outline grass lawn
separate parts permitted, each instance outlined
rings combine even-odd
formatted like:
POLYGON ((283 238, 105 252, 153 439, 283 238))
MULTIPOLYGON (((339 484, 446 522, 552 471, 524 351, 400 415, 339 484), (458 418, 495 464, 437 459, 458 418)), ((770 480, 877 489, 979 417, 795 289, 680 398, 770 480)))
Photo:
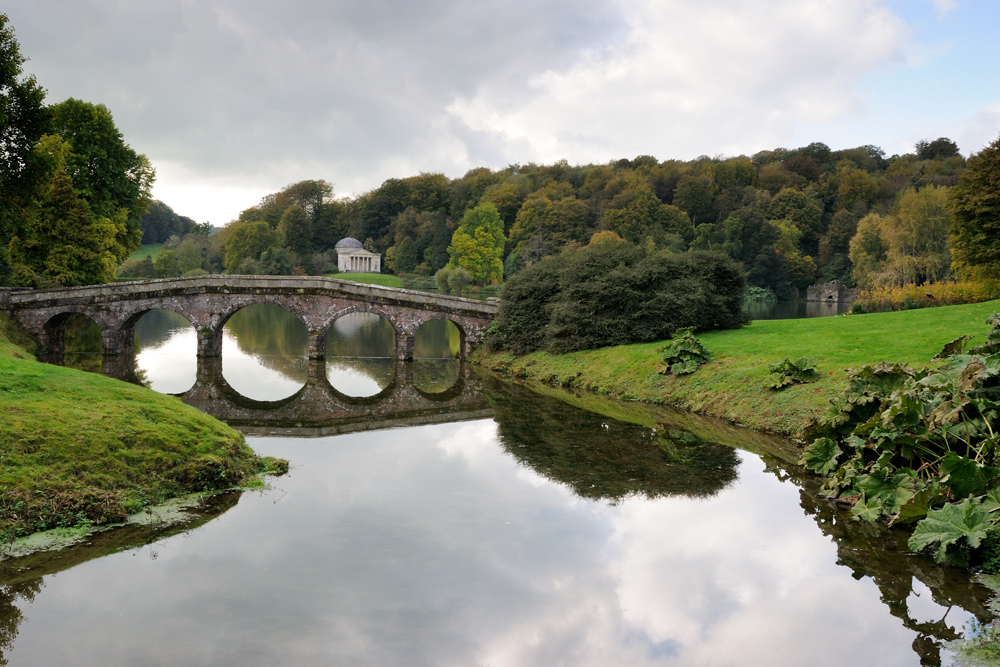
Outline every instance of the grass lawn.
POLYGON ((151 255, 154 260, 161 250, 163 245, 161 242, 156 244, 147 244, 141 245, 139 249, 130 254, 130 256, 126 259, 130 260, 133 259, 140 260, 144 259, 147 255, 151 255))
POLYGON ((335 274, 325 274, 325 277, 368 284, 392 287, 403 287, 401 279, 397 276, 385 274, 361 273, 339 273, 335 274))
POLYGON ((697 336, 713 355, 713 360, 692 375, 677 377, 658 374, 662 342, 605 348, 561 355, 538 352, 519 358, 509 354, 477 351, 476 359, 485 366, 514 376, 568 386, 577 386, 621 398, 671 404, 729 420, 754 428, 784 434, 794 434, 824 410, 829 400, 845 387, 847 369, 881 361, 906 362, 916 366, 926 364, 947 342, 963 334, 974 334, 980 343, 989 329, 986 318, 1000 310, 1000 300, 983 303, 874 314, 792 320, 760 320, 740 330, 708 332, 697 336), (802 356, 816 357, 822 380, 776 392, 765 388, 769 365, 787 356, 793 359, 802 356))
POLYGON ((23 337, 4 313, 0 313, 0 450, 0 542, 44 529, 116 522, 146 506, 192 492, 231 487, 250 481, 254 475, 275 463, 258 458, 237 431, 172 397, 98 375, 37 362, 23 346, 23 337))

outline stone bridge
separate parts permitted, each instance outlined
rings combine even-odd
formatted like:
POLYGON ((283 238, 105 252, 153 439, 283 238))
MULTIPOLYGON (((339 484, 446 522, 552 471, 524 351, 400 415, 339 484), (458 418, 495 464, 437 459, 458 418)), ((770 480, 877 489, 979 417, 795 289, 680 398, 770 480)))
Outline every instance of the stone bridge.
POLYGON ((395 329, 397 359, 412 359, 414 334, 421 325, 434 319, 449 319, 460 331, 461 357, 465 358, 473 345, 479 342, 499 308, 496 298, 487 301, 315 277, 214 276, 129 282, 81 287, 38 289, 0 289, 0 308, 8 311, 36 339, 43 353, 58 353, 63 350, 65 321, 73 314, 82 314, 94 321, 102 330, 102 348, 105 355, 119 355, 132 353, 133 327, 144 314, 157 309, 176 312, 188 319, 198 332, 198 357, 221 356, 224 325, 233 314, 247 306, 259 304, 277 305, 297 316, 309 331, 309 358, 325 359, 327 332, 338 318, 352 312, 373 313, 386 319, 395 329))

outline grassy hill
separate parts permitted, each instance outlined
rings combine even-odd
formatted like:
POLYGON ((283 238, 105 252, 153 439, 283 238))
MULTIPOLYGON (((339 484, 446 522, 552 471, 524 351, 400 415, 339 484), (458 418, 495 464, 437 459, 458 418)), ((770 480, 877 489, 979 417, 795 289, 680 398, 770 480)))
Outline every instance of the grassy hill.
POLYGON ((256 474, 281 464, 258 457, 237 431, 174 398, 102 376, 38 362, 29 351, 30 344, 5 313, 0 313, 0 414, 5 415, 0 421, 0 542, 50 528, 114 523, 147 506, 194 492, 234 487, 252 480, 256 474))
POLYGON ((1000 300, 983 303, 874 314, 791 320, 761 320, 739 330, 707 332, 697 336, 713 355, 713 359, 691 376, 659 375, 661 343, 611 347, 560 355, 539 352, 521 357, 478 350, 474 359, 491 369, 517 377, 566 386, 574 386, 625 399, 668 404, 726 419, 755 429, 793 435, 825 409, 829 400, 844 388, 847 370, 880 361, 906 362, 915 365, 925 364, 948 342, 963 334, 974 334, 981 343, 988 329, 987 317, 1000 310, 1000 300), (787 357, 794 359, 801 356, 816 356, 822 378, 816 383, 794 386, 778 393, 765 387, 769 365, 787 357))

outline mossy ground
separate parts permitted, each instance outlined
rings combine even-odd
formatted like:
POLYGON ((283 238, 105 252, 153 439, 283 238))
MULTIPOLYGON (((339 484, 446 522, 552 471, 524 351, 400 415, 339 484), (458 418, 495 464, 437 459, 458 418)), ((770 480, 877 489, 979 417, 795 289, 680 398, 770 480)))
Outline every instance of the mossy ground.
POLYGON ((830 399, 844 388, 848 369, 882 361, 906 362, 915 365, 925 364, 948 342, 963 334, 974 334, 981 343, 988 329, 987 318, 1000 310, 1000 300, 983 303, 874 314, 791 320, 760 320, 742 329, 701 333, 697 337, 712 353, 712 360, 690 376, 661 375, 660 349, 664 342, 603 348, 559 355, 538 352, 520 357, 478 349, 473 360, 491 369, 520 378, 569 387, 578 387, 624 399, 668 404, 731 421, 751 428, 791 436, 824 411, 830 399), (804 356, 817 357, 820 380, 774 392, 767 388, 768 364, 804 356))
POLYGON ((50 528, 119 522, 138 509, 192 492, 229 488, 248 482, 257 474, 283 464, 258 457, 237 431, 170 396, 94 374, 37 362, 23 345, 24 340, 6 315, 0 312, 0 451, 0 540, 7 540, 50 528))

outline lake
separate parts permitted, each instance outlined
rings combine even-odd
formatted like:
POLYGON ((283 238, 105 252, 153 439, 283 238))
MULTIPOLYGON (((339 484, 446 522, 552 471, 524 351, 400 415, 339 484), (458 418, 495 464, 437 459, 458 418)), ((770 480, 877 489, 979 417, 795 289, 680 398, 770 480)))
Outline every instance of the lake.
MULTIPOLYGON (((988 617, 983 606, 990 593, 963 574, 907 552, 906 533, 862 525, 817 496, 818 481, 763 446, 767 437, 681 413, 546 390, 549 396, 481 374, 455 358, 458 332, 442 321, 417 334, 414 363, 395 363, 391 327, 374 316, 355 314, 339 320, 328 343, 329 360, 309 363, 304 328, 284 310, 257 305, 239 312, 226 327, 222 360, 196 360, 194 331, 179 317, 156 311, 138 323, 136 359, 104 368, 171 394, 235 425, 258 453, 290 459, 291 470, 264 490, 215 495, 189 511, 184 525, 142 524, 97 535, 81 546, 0 564, 0 652, 9 665, 203 664, 220 665, 738 665, 950 664, 953 657, 942 645, 988 617), (589 404, 624 421, 574 406, 589 404)), ((80 326, 77 365, 101 368, 86 352, 87 328, 80 326)))

